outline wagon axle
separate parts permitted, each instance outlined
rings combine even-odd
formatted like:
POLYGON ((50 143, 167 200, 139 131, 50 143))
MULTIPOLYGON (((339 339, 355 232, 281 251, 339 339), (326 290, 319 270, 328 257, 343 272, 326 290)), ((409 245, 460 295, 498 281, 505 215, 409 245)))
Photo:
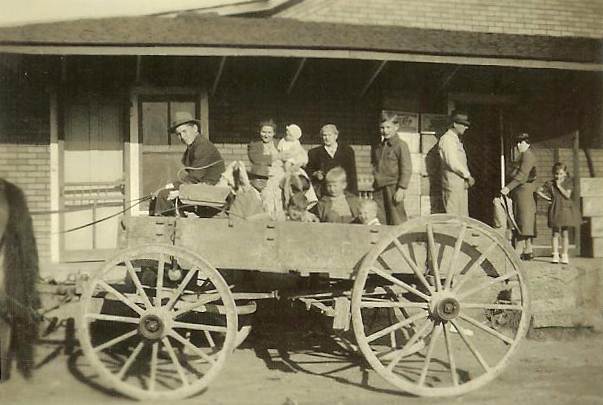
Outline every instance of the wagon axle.
POLYGON ((158 316, 154 314, 149 314, 142 317, 139 326, 139 331, 141 335, 145 338, 149 340, 158 340, 162 338, 164 334, 165 329, 165 322, 158 316))
POLYGON ((449 321, 455 319, 459 315, 461 307, 460 302, 450 293, 443 292, 441 293, 434 293, 429 305, 431 315, 436 319, 443 321, 449 321))

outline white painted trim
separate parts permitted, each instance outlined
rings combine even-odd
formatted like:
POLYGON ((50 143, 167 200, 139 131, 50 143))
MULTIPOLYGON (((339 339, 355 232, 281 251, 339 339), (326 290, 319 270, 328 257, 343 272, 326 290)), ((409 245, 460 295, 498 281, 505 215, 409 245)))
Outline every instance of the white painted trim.
MULTIPOLYGON (((141 160, 142 154, 138 130, 139 126, 138 103, 139 94, 138 89, 133 88, 130 93, 130 111, 129 118, 130 132, 129 147, 129 155, 128 159, 129 164, 128 171, 129 195, 130 201, 140 198, 141 160)), ((131 209, 131 215, 135 216, 139 216, 145 213, 139 209, 139 205, 131 209)))
POLYGON ((584 71, 603 71, 603 63, 589 63, 539 60, 503 57, 499 58, 495 57, 420 54, 400 52, 333 49, 260 48, 189 46, 122 46, 100 45, 91 46, 87 45, 0 45, 0 53, 40 54, 63 55, 137 55, 180 56, 253 56, 336 59, 379 60, 426 63, 436 63, 483 66, 497 66, 539 69, 554 69, 584 71))
POLYGON ((49 94, 50 116, 50 142, 49 146, 50 158, 50 211, 55 212, 50 215, 50 258, 52 263, 58 263, 60 260, 60 251, 61 235, 59 234, 60 228, 60 214, 57 212, 60 208, 60 150, 58 133, 59 131, 58 121, 59 123, 58 95, 56 90, 52 89, 49 94))

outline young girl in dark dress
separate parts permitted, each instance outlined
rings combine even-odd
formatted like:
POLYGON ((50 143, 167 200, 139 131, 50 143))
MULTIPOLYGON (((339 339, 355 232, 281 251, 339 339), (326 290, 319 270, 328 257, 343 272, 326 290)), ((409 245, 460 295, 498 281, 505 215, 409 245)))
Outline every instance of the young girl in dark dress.
POLYGON ((540 187, 537 194, 550 202, 548 214, 548 226, 553 229, 552 248, 552 262, 556 264, 560 262, 566 264, 569 262, 568 254, 569 240, 569 229, 576 226, 577 222, 580 220, 579 213, 572 200, 573 184, 573 180, 569 177, 567 167, 562 163, 558 162, 553 165, 552 170, 553 178, 540 187), (559 240, 561 236, 562 247, 561 258, 559 255, 559 240))

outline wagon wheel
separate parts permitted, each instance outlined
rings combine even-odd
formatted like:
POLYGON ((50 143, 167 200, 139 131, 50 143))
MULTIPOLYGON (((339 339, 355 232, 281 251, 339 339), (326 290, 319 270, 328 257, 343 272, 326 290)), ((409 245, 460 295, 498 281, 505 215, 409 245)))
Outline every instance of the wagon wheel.
POLYGON ((228 286, 218 272, 199 256, 181 248, 167 245, 147 245, 122 252, 105 263, 88 284, 82 297, 78 329, 79 339, 84 353, 91 366, 119 392, 136 399, 178 399, 192 395, 203 390, 222 368, 228 355, 234 350, 237 327, 237 318, 235 304, 228 286))
POLYGON ((484 385, 502 372, 527 331, 530 317, 528 295, 520 263, 511 246, 497 232, 480 222, 472 219, 439 214, 412 220, 396 228, 367 254, 357 274, 352 293, 352 321, 359 348, 372 367, 384 378, 402 390, 421 396, 442 396, 463 394, 484 385), (502 328, 489 323, 491 311, 506 311, 515 322, 502 328), (376 307, 390 315, 381 317, 380 322, 374 321, 376 307))

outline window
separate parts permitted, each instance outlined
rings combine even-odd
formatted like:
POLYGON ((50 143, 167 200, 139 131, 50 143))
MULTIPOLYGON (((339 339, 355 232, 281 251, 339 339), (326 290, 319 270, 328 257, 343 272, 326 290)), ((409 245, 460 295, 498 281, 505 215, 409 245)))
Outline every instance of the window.
MULTIPOLYGON (((200 96, 192 93, 188 95, 175 95, 163 94, 139 96, 138 108, 139 118, 139 138, 142 144, 141 181, 140 195, 147 195, 156 191, 177 178, 178 171, 182 166, 180 160, 185 146, 179 140, 177 135, 168 133, 170 124, 178 112, 187 112, 198 120, 200 116, 200 96)), ((148 201, 138 207, 143 211, 148 208, 148 201)))
POLYGON ((139 105, 140 123, 140 132, 142 139, 144 145, 180 145, 177 135, 168 133, 170 123, 178 112, 187 112, 197 119, 199 118, 199 105, 198 98, 183 96, 146 96, 141 98, 139 105))

